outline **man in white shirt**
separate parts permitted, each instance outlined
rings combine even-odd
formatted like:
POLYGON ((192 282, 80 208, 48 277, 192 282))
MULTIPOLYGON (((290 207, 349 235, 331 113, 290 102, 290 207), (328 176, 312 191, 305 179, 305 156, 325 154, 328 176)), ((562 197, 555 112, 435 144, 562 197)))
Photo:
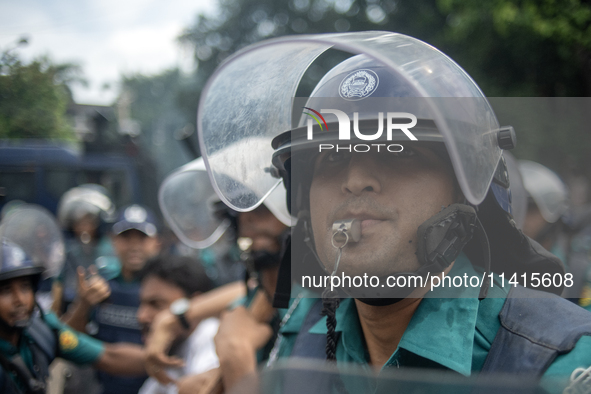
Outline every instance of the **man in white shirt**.
MULTIPOLYGON (((184 367, 167 369, 167 374, 176 381, 186 375, 194 375, 214 368, 219 365, 213 340, 218 328, 219 322, 214 318, 203 320, 191 333, 188 323, 184 317, 184 313, 188 307, 190 298, 213 288, 213 284, 206 274, 201 264, 196 260, 188 257, 176 256, 161 256, 147 262, 140 275, 141 279, 140 304, 137 315, 137 319, 141 326, 144 341, 156 314, 163 310, 168 309, 179 318, 180 322, 185 328, 185 334, 175 342, 171 348, 170 354, 184 361, 184 367)), ((140 389, 139 394, 177 394, 177 388, 175 384, 163 385, 154 379, 150 377, 140 389)))

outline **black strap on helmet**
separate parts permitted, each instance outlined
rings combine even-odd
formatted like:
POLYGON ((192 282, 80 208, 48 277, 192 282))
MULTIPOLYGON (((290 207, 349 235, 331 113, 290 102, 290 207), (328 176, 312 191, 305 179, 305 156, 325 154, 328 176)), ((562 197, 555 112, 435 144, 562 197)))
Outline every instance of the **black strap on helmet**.
POLYGON ((420 271, 443 272, 457 257, 465 246, 472 238, 475 229, 477 218, 476 213, 473 207, 463 204, 452 204, 447 207, 442 209, 439 213, 433 216, 420 225, 417 231, 418 240, 417 253, 418 260, 421 264, 420 271))
MULTIPOLYGON (((479 255, 484 263, 486 276, 490 270, 490 258, 489 247, 485 231, 477 216, 475 209, 467 204, 452 204, 443 209, 420 225, 417 231, 418 244, 416 253, 420 266, 416 271, 394 274, 395 277, 413 277, 420 276, 424 278, 431 274, 439 274, 449 267, 472 239, 476 237, 479 247, 479 255)), ((370 297, 355 297, 364 303, 375 306, 381 306, 390 305, 403 299, 412 293, 415 287, 411 286, 389 288, 386 293, 380 292, 380 298, 370 297)), ((480 290, 479 299, 485 298, 488 290, 488 282, 484 281, 480 290)), ((410 279, 405 283, 411 283, 410 279)))
MULTIPOLYGON (((470 241, 474 238, 478 245, 486 275, 490 272, 490 249, 486 233, 473 207, 465 204, 452 204, 423 223, 418 230, 418 245, 417 254, 421 267, 417 272, 421 274, 428 272, 443 272, 459 255, 470 241)), ((479 299, 486 298, 489 282, 484 280, 480 291, 479 299)))
MULTIPOLYGON (((17 377, 24 386, 25 394, 45 394, 46 390, 46 385, 45 381, 33 375, 25 363, 19 353, 9 358, 0 355, 0 365, 5 372, 10 373, 17 377)), ((10 379, 7 375, 6 379, 10 379)))

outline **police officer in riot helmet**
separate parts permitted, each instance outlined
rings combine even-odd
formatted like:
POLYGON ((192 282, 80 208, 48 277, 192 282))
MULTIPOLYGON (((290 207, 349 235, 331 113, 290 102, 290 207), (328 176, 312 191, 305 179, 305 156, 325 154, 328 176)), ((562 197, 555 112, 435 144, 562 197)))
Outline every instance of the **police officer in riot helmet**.
MULTIPOLYGON (((216 349, 220 362, 224 386, 227 390, 242 377, 255 369, 257 364, 267 359, 273 344, 271 328, 263 317, 254 330, 255 341, 251 341, 245 333, 245 327, 234 324, 237 315, 241 316, 247 314, 245 307, 264 311, 276 333, 279 321, 272 309, 271 304, 276 285, 282 242, 291 220, 285 204, 285 192, 281 189, 275 190, 264 204, 249 212, 238 212, 231 209, 219 199, 212 188, 202 157, 184 166, 167 177, 160 187, 159 200, 162 212, 173 230, 185 244, 202 250, 226 241, 223 236, 230 234, 231 242, 238 245, 242 251, 240 259, 246 268, 248 289, 246 297, 239 302, 240 306, 223 315, 216 339, 216 349)), ((195 390, 207 384, 207 374, 187 376, 177 382, 180 393, 189 388, 195 390)), ((194 326, 199 320, 207 317, 198 314, 186 318, 194 326)), ((151 330, 164 331, 170 336, 171 331, 159 326, 151 330)), ((228 306, 222 303, 216 315, 228 306)), ((200 301, 198 296, 191 304, 197 305, 200 301)))
MULTIPOLYGON (((64 313, 74 300, 76 295, 78 282, 77 270, 79 266, 85 269, 97 264, 97 259, 104 256, 115 256, 110 239, 105 233, 105 227, 113 218, 115 207, 108 195, 106 189, 96 184, 85 184, 73 188, 64 193, 59 202, 57 215, 66 236, 66 261, 62 270, 54 281, 52 290, 53 296, 53 310, 60 315, 64 313)), ((116 264, 110 264, 109 270, 117 270, 116 264)), ((104 267, 100 270, 105 271, 108 267, 104 267)), ((105 263, 110 259, 104 259, 105 263)))
POLYGON ((566 218, 569 207, 569 197, 567 187, 557 174, 541 164, 526 160, 519 160, 519 169, 523 179, 525 188, 527 192, 528 202, 527 212, 523 229, 524 233, 558 255, 553 249, 560 235, 566 228, 566 218))
POLYGON ((108 345, 76 332, 58 320, 56 315, 42 311, 36 303, 35 296, 42 275, 56 272, 59 264, 63 261, 63 245, 61 241, 59 229, 49 214, 40 207, 27 204, 20 208, 0 223, 0 393, 46 393, 49 365, 57 356, 80 365, 91 365, 102 370, 125 375, 135 375, 144 373, 143 354, 141 347, 127 344, 108 345))
MULTIPOLYGON (((547 292, 559 293, 569 279, 560 260, 523 234, 516 226, 511 214, 510 182, 501 150, 515 146, 515 133, 511 127, 500 127, 490 105, 472 79, 448 57, 421 41, 403 35, 383 32, 365 32, 337 35, 290 37, 252 46, 225 62, 209 81, 200 104, 200 142, 212 181, 223 200, 236 209, 250 210, 260 202, 275 184, 271 177, 281 177, 286 188, 291 214, 299 219, 291 238, 291 264, 295 273, 307 260, 321 265, 325 271, 323 303, 302 296, 290 301, 288 314, 299 321, 284 326, 282 341, 276 347, 277 357, 310 357, 371 364, 375 367, 391 366, 451 369, 465 375, 480 371, 541 375, 569 374, 582 363, 589 367, 591 356, 579 361, 575 356, 587 348, 591 316, 562 299, 543 294, 520 286, 511 288, 506 279, 525 277, 533 273, 560 276, 562 282, 544 286, 547 292), (288 104, 302 74, 317 55, 332 46, 358 54, 342 62, 327 73, 304 103, 288 104), (268 79, 267 91, 243 89, 239 101, 224 98, 224 87, 231 80, 234 86, 256 86, 268 79), (445 278, 487 278, 477 285, 443 286, 445 278), (353 285, 343 278, 373 276, 378 285, 353 285), (285 126, 292 117, 288 108, 299 109, 305 109, 296 127, 285 126), (324 342, 319 340, 319 311, 327 316, 324 342), (240 110, 245 106, 252 110, 251 117, 244 117, 240 110), (260 152, 265 152, 272 166, 265 166, 260 152), (272 141, 274 152, 263 145, 272 141), (384 286, 393 281, 400 286, 384 286)), ((289 281, 278 284, 277 299, 286 307, 290 296, 289 281)), ((303 276, 291 278, 304 285, 303 276)), ((309 288, 319 287, 308 281, 309 288)))
POLYGON ((563 296, 589 310, 591 303, 590 295, 591 283, 589 273, 589 230, 585 225, 584 216, 576 215, 571 211, 569 193, 566 185, 556 173, 539 163, 527 160, 519 160, 519 167, 527 194, 527 211, 523 228, 524 233, 536 240, 548 250, 562 259, 566 265, 569 272, 573 274, 574 286, 565 289, 563 296))

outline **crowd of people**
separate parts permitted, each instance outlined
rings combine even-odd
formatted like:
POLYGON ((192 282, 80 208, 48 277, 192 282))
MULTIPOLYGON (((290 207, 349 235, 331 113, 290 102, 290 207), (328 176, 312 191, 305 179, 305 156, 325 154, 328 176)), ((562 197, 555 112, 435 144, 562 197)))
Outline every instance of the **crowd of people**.
POLYGON ((118 393, 127 394, 251 392, 374 392, 405 384, 448 384, 436 378, 385 379, 392 370, 452 371, 455 377, 499 374, 502 378, 481 389, 522 392, 531 386, 551 392, 591 392, 591 226, 586 215, 572 215, 567 188, 558 175, 539 163, 515 159, 506 151, 515 146, 515 130, 499 125, 493 111, 475 82, 445 54, 414 38, 382 31, 303 38, 253 45, 224 63, 203 91, 200 119, 202 157, 172 173, 160 187, 160 216, 139 203, 116 208, 102 185, 83 184, 64 193, 55 215, 26 203, 3 213, 0 228, 0 393, 118 393), (303 74, 316 57, 332 45, 354 55, 329 70, 310 93, 298 124, 292 128, 295 90, 303 74), (314 359, 297 373, 262 382, 260 370, 281 371, 281 360, 314 359), (166 226, 195 253, 185 256, 163 249, 161 236, 166 226), (56 224, 49 232, 64 234, 50 242, 40 229, 40 222, 56 224), (441 286, 447 278, 470 278, 460 286, 441 286), (324 286, 304 285, 303 276, 324 279, 324 286), (355 278, 371 277, 370 284, 356 285, 355 278), (346 365, 356 365, 356 372, 347 372, 346 365), (360 374, 379 380, 369 383, 360 374), (475 286, 471 278, 483 278, 475 286))

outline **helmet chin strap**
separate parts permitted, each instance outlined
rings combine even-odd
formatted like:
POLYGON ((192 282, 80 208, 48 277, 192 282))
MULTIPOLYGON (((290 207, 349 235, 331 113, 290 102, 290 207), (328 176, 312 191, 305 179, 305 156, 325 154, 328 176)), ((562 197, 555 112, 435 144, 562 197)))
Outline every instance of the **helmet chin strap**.
MULTIPOLYGON (((416 255, 420 266, 415 272, 394 274, 395 277, 401 277, 420 276, 424 278, 430 274, 435 275, 445 271, 456 259, 468 243, 475 237, 478 241, 486 276, 490 271, 490 254, 488 241, 484 229, 477 216, 475 209, 471 206, 464 204, 452 204, 420 225, 417 232, 418 244, 416 255)), ((373 297, 357 297, 360 301, 373 306, 384 306, 393 304, 402 300, 412 293, 416 287, 408 286, 403 288, 397 287, 388 289, 387 296, 382 293, 379 298, 373 297)), ((489 283, 485 281, 480 290, 479 297, 480 301, 487 296, 489 283)))

